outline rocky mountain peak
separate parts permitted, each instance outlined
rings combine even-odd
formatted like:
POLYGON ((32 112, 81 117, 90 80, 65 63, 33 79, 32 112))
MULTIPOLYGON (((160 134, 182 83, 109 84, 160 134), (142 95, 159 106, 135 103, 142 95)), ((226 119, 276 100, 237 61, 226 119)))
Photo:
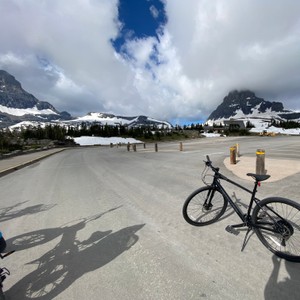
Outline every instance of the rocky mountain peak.
POLYGON ((239 91, 235 90, 230 92, 226 97, 224 97, 223 101, 211 114, 207 120, 213 120, 234 118, 237 114, 238 115, 250 116, 254 114, 263 114, 269 112, 270 114, 281 113, 285 113, 285 111, 282 102, 274 102, 266 101, 262 98, 257 97, 253 91, 247 90, 243 90, 239 91))
POLYGON ((46 102, 40 101, 31 94, 27 92, 22 88, 21 83, 16 80, 14 76, 3 70, 0 70, 0 105, 10 108, 24 109, 36 107, 40 110, 49 109, 53 111, 53 113, 57 113, 56 109, 50 104, 46 102))
POLYGON ((21 84, 11 75, 5 71, 4 70, 0 70, 0 91, 3 92, 7 92, 14 91, 14 92, 23 90, 22 89, 21 84))
POLYGON ((66 120, 71 118, 70 114, 66 112, 59 113, 49 102, 41 101, 34 97, 34 96, 23 89, 20 82, 15 79, 16 78, 4 70, 0 70, 0 128, 12 125, 22 121, 32 121, 43 120, 47 121, 58 120, 66 120))

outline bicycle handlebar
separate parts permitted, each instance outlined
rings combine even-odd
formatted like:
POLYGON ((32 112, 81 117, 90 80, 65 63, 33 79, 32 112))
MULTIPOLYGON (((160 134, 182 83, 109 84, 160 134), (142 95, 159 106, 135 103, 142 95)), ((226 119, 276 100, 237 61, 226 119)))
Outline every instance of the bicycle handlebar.
POLYGON ((204 161, 206 166, 210 167, 213 171, 217 173, 219 172, 219 168, 218 167, 216 168, 212 165, 212 161, 210 159, 209 155, 206 155, 206 159, 208 160, 204 161))
POLYGON ((210 161, 209 155, 206 155, 207 163, 211 164, 211 159, 210 161))
POLYGON ((213 170, 214 168, 212 165, 212 161, 210 159, 209 155, 206 155, 206 161, 204 161, 205 165, 211 167, 213 170))

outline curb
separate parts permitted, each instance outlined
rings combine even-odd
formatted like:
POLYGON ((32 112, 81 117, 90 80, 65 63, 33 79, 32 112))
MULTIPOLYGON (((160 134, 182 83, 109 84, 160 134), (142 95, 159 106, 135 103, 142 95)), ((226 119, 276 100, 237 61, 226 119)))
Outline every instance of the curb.
POLYGON ((28 166, 45 158, 49 157, 53 155, 61 152, 67 149, 65 148, 63 148, 56 151, 49 153, 46 154, 30 160, 20 164, 15 165, 17 166, 10 167, 6 169, 2 170, 0 170, 0 177, 2 177, 11 173, 18 170, 28 166))

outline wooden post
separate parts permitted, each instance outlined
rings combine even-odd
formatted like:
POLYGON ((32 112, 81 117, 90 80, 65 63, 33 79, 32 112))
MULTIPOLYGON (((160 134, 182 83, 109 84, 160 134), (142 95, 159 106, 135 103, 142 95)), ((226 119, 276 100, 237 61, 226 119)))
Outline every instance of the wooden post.
POLYGON ((183 146, 182 142, 180 142, 180 148, 179 146, 181 152, 182 150, 183 152, 183 146))
POLYGON ((110 143, 110 148, 113 148, 113 143, 110 143))
POLYGON ((237 147, 234 146, 230 147, 230 164, 236 164, 236 148, 237 147))
POLYGON ((155 143, 155 152, 158 152, 158 145, 159 144, 155 143))
POLYGON ((128 142, 127 146, 127 150, 130 151, 130 143, 128 142))
POLYGON ((135 153, 136 151, 136 144, 133 144, 133 149, 135 153))
POLYGON ((145 150, 146 148, 146 143, 143 144, 144 148, 145 150))
POLYGON ((256 174, 263 175, 266 173, 265 168, 265 150, 263 149, 257 149, 256 154, 256 174))

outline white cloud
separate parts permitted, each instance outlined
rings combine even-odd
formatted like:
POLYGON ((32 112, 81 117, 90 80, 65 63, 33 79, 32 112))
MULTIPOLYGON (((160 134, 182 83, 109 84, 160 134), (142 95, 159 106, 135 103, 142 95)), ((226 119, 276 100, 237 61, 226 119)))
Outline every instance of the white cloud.
POLYGON ((157 43, 156 39, 153 37, 147 37, 149 38, 139 39, 130 40, 125 44, 124 48, 126 49, 126 53, 130 55, 132 58, 130 62, 137 67, 143 67, 149 62, 150 58, 153 53, 154 49, 154 47, 157 43))
POLYGON ((120 24, 117 21, 117 0, 56 0, 46 1, 24 0, 0 0, 0 68, 7 70, 21 82, 24 88, 41 100, 48 101, 59 110, 66 110, 75 115, 83 115, 90 111, 106 111, 118 114, 136 115, 141 114, 169 120, 177 118, 194 119, 204 119, 222 100, 231 89, 250 88, 268 100, 283 101, 286 108, 298 108, 300 89, 300 35, 300 3, 292 0, 264 1, 256 0, 232 1, 212 0, 164 0, 168 21, 165 27, 160 29, 159 41, 152 37, 128 41, 124 46, 129 55, 126 59, 115 52, 109 41, 117 37, 120 24))
POLYGON ((0 65, 3 66, 3 67, 12 65, 23 66, 25 65, 25 60, 11 52, 8 52, 0 56, 0 65))
POLYGON ((150 9, 150 12, 154 19, 155 17, 155 19, 158 18, 159 14, 159 12, 154 5, 151 5, 149 11, 150 9))

